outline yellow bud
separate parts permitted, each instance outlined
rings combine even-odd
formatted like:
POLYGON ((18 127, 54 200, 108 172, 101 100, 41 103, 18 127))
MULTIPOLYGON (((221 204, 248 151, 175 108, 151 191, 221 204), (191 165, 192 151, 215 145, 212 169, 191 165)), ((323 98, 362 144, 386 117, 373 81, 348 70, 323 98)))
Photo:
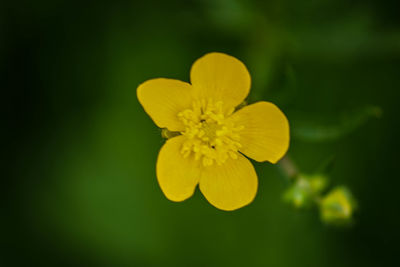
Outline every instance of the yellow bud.
POLYGON ((348 189, 344 187, 337 187, 331 191, 325 196, 321 199, 320 206, 321 218, 324 222, 332 224, 345 224, 350 222, 354 211, 356 207, 355 201, 353 197, 348 189))

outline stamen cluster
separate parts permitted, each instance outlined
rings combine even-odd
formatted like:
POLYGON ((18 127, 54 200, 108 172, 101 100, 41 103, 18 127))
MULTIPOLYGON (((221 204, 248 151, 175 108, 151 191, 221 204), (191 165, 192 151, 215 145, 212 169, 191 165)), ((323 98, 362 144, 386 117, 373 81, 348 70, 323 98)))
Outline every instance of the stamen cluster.
POLYGON ((214 102, 210 99, 208 101, 204 100, 194 101, 191 109, 186 109, 178 114, 178 118, 182 121, 185 126, 185 130, 181 133, 188 138, 181 148, 181 153, 187 158, 192 152, 196 160, 202 160, 202 164, 205 166, 213 165, 214 162, 221 166, 229 157, 235 160, 238 156, 238 150, 241 146, 240 141, 240 136, 239 132, 245 127, 237 126, 232 122, 226 119, 232 114, 234 109, 224 112, 222 101, 214 102))

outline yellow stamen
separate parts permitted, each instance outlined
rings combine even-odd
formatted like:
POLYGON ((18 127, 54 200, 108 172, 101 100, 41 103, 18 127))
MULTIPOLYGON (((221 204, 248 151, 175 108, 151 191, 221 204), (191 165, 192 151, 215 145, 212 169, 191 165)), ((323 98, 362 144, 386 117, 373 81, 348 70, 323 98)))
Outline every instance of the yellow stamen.
POLYGON ((238 150, 241 146, 240 141, 240 136, 239 132, 245 127, 241 126, 236 126, 231 122, 225 119, 233 113, 233 108, 227 112, 223 112, 223 101, 214 102, 211 100, 206 101, 202 100, 193 102, 192 109, 187 109, 179 113, 178 116, 185 126, 185 130, 181 133, 186 136, 188 140, 182 145, 181 152, 185 158, 193 153, 196 160, 202 160, 203 166, 211 166, 214 162, 219 165, 223 164, 228 158, 237 159, 238 155, 238 150))

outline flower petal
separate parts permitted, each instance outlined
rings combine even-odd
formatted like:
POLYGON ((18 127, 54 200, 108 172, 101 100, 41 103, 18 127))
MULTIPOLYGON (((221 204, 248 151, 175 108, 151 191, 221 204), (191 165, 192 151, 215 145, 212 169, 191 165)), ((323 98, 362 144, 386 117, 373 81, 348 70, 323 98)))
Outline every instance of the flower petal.
POLYGON ((199 161, 196 161, 192 155, 184 159, 183 155, 180 152, 182 145, 186 138, 183 136, 178 136, 168 140, 163 146, 159 152, 156 169, 158 182, 163 192, 167 198, 173 201, 182 201, 192 196, 200 177, 199 161))
POLYGON ((235 125, 243 125, 244 129, 240 133, 240 142, 242 147, 239 151, 259 162, 267 161, 275 163, 282 158, 287 151, 289 146, 289 124, 287 118, 277 106, 269 102, 262 101, 245 107, 233 114, 230 119, 234 121, 235 125))
POLYGON ((209 202, 216 207, 223 210, 234 210, 242 207, 252 202, 257 192, 258 182, 257 175, 251 162, 241 154, 238 154, 238 159, 229 159, 221 165, 213 164, 215 165, 208 166, 203 169, 199 185, 202 193, 209 202))
POLYGON ((185 109, 190 108, 192 103, 192 86, 188 83, 183 82, 178 80, 161 78, 149 80, 139 85, 137 89, 137 96, 146 113, 150 116, 158 127, 163 128, 167 128, 172 131, 180 131, 184 129, 183 125, 176 115, 185 109))
POLYGON ((234 57, 221 53, 217 53, 213 52, 205 55, 197 60, 192 66, 190 75, 191 77, 191 82, 194 88, 195 93, 198 98, 206 99, 206 100, 210 98, 215 101, 223 101, 225 110, 233 108, 240 104, 247 96, 249 92, 251 84, 251 80, 249 72, 243 63, 234 57))

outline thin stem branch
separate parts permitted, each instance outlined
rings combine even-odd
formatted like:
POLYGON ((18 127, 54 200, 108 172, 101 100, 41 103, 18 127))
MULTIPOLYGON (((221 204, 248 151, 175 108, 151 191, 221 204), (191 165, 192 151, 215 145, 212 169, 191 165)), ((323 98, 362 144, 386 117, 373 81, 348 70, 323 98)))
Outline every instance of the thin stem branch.
POLYGON ((286 155, 285 157, 280 160, 279 165, 281 169, 285 173, 287 177, 291 180, 295 179, 298 175, 299 173, 298 169, 294 163, 290 158, 290 157, 286 155))

